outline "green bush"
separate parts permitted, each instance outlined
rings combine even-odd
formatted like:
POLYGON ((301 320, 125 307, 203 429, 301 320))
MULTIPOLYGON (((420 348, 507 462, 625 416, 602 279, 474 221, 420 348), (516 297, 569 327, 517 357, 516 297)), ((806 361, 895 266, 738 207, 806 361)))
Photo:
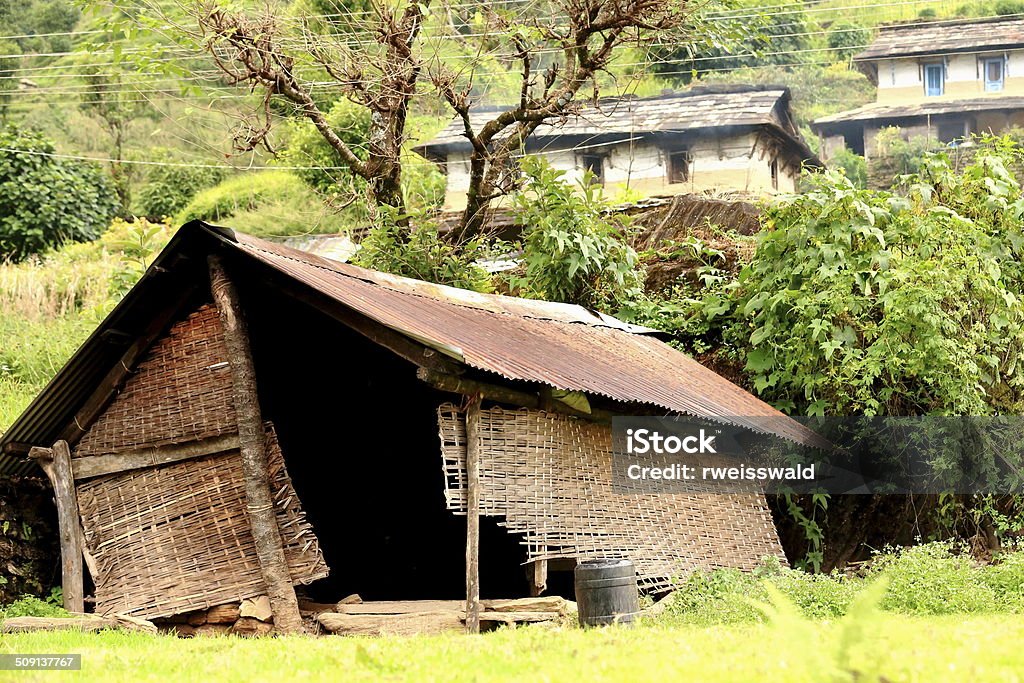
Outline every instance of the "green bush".
POLYGON ((1024 194, 1007 166, 1014 160, 1012 150, 980 148, 974 162, 959 173, 953 172, 945 155, 926 156, 921 174, 906 181, 906 197, 855 189, 849 179, 831 171, 808 178, 808 191, 769 207, 762 218, 768 228, 759 234, 756 258, 741 274, 734 305, 739 314, 731 333, 748 348, 746 369, 753 374, 755 390, 784 409, 812 415, 982 415, 1018 411, 1024 401, 1024 381, 1015 371, 1017 354, 1024 349, 1024 304, 1018 294, 1024 286, 1024 242, 1018 217, 1024 194))
POLYGON ((1008 552, 991 565, 978 566, 959 548, 945 542, 934 542, 908 548, 890 549, 875 555, 863 576, 849 576, 837 573, 815 574, 779 567, 777 560, 770 560, 750 574, 731 569, 694 572, 677 587, 661 620, 706 625, 764 620, 758 604, 769 601, 769 585, 780 591, 806 618, 832 619, 844 616, 869 586, 884 580, 885 590, 880 605, 886 610, 903 614, 930 615, 973 613, 1022 613, 1024 607, 1024 551, 1008 552))
POLYGON ((17 261, 67 242, 95 239, 106 226, 117 210, 117 200, 106 174, 93 164, 47 156, 56 152, 52 143, 39 134, 13 126, 9 126, 0 133, 0 261, 6 259, 17 261))
POLYGON ((756 603, 769 600, 765 585, 769 583, 781 592, 806 616, 812 618, 835 618, 843 615, 863 586, 863 581, 848 578, 840 574, 811 574, 804 571, 782 568, 776 558, 769 558, 754 572, 747 573, 734 569, 719 569, 711 571, 698 571, 690 575, 672 598, 666 619, 701 625, 761 621, 763 616, 756 603))
POLYGON ((225 169, 216 168, 180 166, 155 166, 148 172, 145 183, 136 195, 140 210, 143 215, 155 218, 162 218, 172 216, 186 207, 196 194, 223 181, 226 175, 225 169))
POLYGON ((47 617, 69 617, 69 612, 49 601, 43 600, 33 596, 27 595, 10 604, 0 607, 0 620, 24 616, 47 617))
POLYGON ((855 188, 862 189, 867 188, 867 163, 864 157, 844 148, 834 153, 828 161, 828 167, 842 169, 855 188))
POLYGON ((640 295, 641 279, 638 257, 626 240, 627 219, 620 214, 603 213, 608 207, 598 187, 585 177, 578 188, 564 181, 564 171, 554 170, 542 157, 527 157, 520 162, 526 179, 522 189, 513 196, 513 203, 517 222, 524 226, 523 247, 525 274, 512 280, 512 285, 521 296, 576 304, 599 310, 614 312, 640 295))
POLYGON ((1020 0, 999 0, 995 4, 993 10, 994 14, 998 16, 1004 16, 1024 14, 1024 3, 1020 0))
POLYGON ((341 232, 350 226, 325 206, 314 190, 293 173, 279 170, 270 170, 234 176, 215 186, 199 192, 175 218, 179 224, 195 219, 222 224, 227 224, 244 232, 260 236, 276 236, 300 234, 341 232))
POLYGON ((834 60, 847 59, 863 49, 870 41, 871 35, 870 29, 864 26, 845 21, 840 21, 833 24, 828 35, 828 44, 834 60))
POLYGON ((477 264, 478 260, 490 255, 490 246, 482 240, 473 240, 456 246, 440 237, 436 225, 420 216, 413 229, 401 223, 395 211, 385 207, 378 223, 361 242, 353 262, 363 267, 430 282, 485 292, 491 290, 489 274, 477 264))
MULTIPOLYGON (((953 547, 947 543, 937 542, 889 551, 879 556, 871 565, 870 575, 884 574, 890 579, 889 589, 882 603, 883 609, 908 614, 943 614, 999 611, 1000 607, 995 591, 984 579, 985 571, 975 567, 969 555, 955 553, 953 547)), ((1022 577, 1008 574, 1002 577, 1008 581, 1005 590, 1013 579, 1022 577)), ((1023 584, 1017 583, 1016 588, 1020 588, 1023 584)))
MULTIPOLYGON (((327 197, 339 198, 343 195, 361 194, 365 187, 365 181, 346 170, 325 170, 334 167, 345 167, 344 163, 337 151, 328 144, 318 129, 306 118, 294 118, 287 123, 285 132, 287 143, 278 156, 282 164, 301 168, 294 172, 306 182, 327 197)), ((366 142, 369 135, 370 113, 368 109, 343 98, 334 103, 326 114, 327 121, 332 131, 361 158, 366 159, 366 142)))

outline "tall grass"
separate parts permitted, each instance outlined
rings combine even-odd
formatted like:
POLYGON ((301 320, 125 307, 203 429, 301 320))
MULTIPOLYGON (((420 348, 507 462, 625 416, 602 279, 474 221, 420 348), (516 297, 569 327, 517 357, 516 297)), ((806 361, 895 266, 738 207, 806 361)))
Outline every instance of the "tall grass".
POLYGON ((155 251, 164 244, 171 234, 169 226, 141 221, 131 224, 116 220, 108 231, 95 242, 71 245, 23 263, 0 265, 0 434, 8 427, 33 397, 56 373, 91 331, 137 279, 155 251))

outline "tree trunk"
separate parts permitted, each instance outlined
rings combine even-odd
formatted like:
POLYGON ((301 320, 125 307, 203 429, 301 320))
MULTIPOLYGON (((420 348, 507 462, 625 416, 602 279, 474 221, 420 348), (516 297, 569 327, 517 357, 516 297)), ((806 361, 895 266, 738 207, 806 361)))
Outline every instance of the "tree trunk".
POLYGON ((473 152, 470 159, 470 178, 467 193, 467 202, 462 217, 456 230, 456 237, 458 241, 477 235, 483 230, 487 218, 489 201, 486 197, 490 194, 489 188, 484 187, 487 167, 486 160, 476 152, 473 152))
POLYGON ((303 624, 285 555, 271 489, 265 433, 258 399, 256 377, 247 330, 236 288, 226 272, 218 256, 212 254, 209 258, 211 289, 222 322, 229 359, 238 424, 239 442, 249 520, 263 577, 273 612, 275 630, 284 633, 303 633, 303 624))

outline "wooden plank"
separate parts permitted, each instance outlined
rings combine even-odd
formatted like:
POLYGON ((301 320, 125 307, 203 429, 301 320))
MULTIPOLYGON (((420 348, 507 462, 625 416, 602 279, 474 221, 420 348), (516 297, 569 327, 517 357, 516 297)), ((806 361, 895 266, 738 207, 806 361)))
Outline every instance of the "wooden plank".
POLYGON ((556 612, 549 612, 545 611, 537 612, 525 612, 521 611, 511 612, 481 611, 478 617, 481 622, 493 622, 510 624, 515 623, 555 621, 562 616, 556 612))
POLYGON ((333 611, 344 614, 376 614, 380 615, 393 614, 404 614, 421 612, 456 611, 461 614, 465 608, 465 600, 415 600, 413 601, 374 601, 357 604, 338 604, 333 611))
POLYGON ((468 397, 468 405, 466 411, 466 435, 467 506, 466 585, 466 618, 465 625, 467 633, 479 633, 480 627, 479 541, 480 505, 479 476, 480 442, 480 415, 482 396, 478 393, 468 397))
POLYGON ((539 596, 547 589, 548 567, 548 561, 545 559, 539 559, 531 562, 528 571, 530 575, 530 592, 531 596, 539 596))
POLYGON ((485 600, 481 603, 486 610, 496 612, 552 612, 558 614, 565 614, 574 611, 575 607, 573 603, 560 596, 545 596, 528 598, 485 600))
MULTIPOLYGON (((398 601, 372 601, 355 604, 337 604, 333 611, 344 614, 376 614, 380 615, 443 611, 457 611, 461 613, 465 611, 465 600, 400 600, 398 601)), ((480 600, 481 610, 500 612, 538 612, 545 611, 560 614, 568 613, 574 610, 574 604, 559 596, 546 596, 541 597, 506 599, 488 599, 480 600)))
POLYGON ((71 612, 84 612, 84 595, 83 556, 81 526, 77 497, 71 467, 70 449, 66 441, 56 441, 52 449, 33 448, 29 453, 37 460, 53 486, 58 515, 59 538, 61 553, 61 567, 64 608, 71 612))
POLYGON ((78 457, 72 460, 73 477, 78 480, 186 460, 238 449, 239 441, 237 434, 231 434, 204 440, 135 450, 103 455, 78 457))
POLYGON ((376 636, 399 635, 432 635, 454 631, 461 631, 463 628, 461 611, 443 610, 387 615, 358 615, 335 613, 325 613, 318 615, 317 619, 326 630, 339 635, 367 635, 376 636))
POLYGON ((0 632, 9 633, 57 630, 66 629, 91 632, 118 628, 118 623, 115 619, 96 616, 58 618, 44 617, 16 617, 7 619, 0 623, 0 632))
POLYGON ((244 316, 237 290, 217 254, 212 254, 208 260, 212 295, 223 327, 228 354, 238 426, 238 436, 249 521, 263 578, 273 611, 275 631, 287 634, 302 633, 304 628, 286 558, 271 489, 265 433, 257 392, 257 380, 244 316))
POLYGON ((0 632, 9 633, 60 630, 67 629, 90 632, 112 629, 119 629, 157 634, 157 627, 149 621, 121 614, 115 614, 104 616, 80 613, 69 617, 15 617, 4 620, 0 626, 0 632))
POLYGON ((422 368, 417 371, 418 379, 439 390, 468 396, 479 393, 487 400, 514 406, 535 409, 541 409, 600 423, 610 423, 612 416, 610 412, 595 408, 589 413, 584 413, 556 400, 551 400, 548 408, 544 408, 544 399, 536 394, 448 374, 427 368, 422 368))

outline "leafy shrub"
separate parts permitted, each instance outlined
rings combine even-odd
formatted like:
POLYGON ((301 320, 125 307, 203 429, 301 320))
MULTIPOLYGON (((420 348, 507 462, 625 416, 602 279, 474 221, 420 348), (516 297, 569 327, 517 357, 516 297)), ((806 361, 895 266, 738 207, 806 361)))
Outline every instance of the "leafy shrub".
POLYGON ((578 189, 563 180, 565 172, 553 169, 542 157, 526 157, 521 163, 525 178, 524 187, 512 197, 517 221, 524 226, 523 245, 524 275, 511 281, 520 296, 577 304, 598 310, 613 311, 639 296, 641 283, 637 254, 625 240, 626 220, 621 214, 603 213, 607 207, 599 188, 585 176, 578 189))
POLYGON ((974 567, 969 555, 957 554, 949 543, 936 542, 918 546, 893 550, 881 555, 872 563, 870 571, 872 575, 883 573, 890 580, 889 589, 882 603, 884 609, 909 614, 942 614, 996 611, 998 607, 995 591, 984 579, 984 571, 974 567))
POLYGON ((55 152, 53 145, 41 135, 10 125, 0 133, 0 148, 22 150, 18 152, 0 151, 0 259, 20 260, 66 242, 95 239, 117 211, 116 197, 105 174, 96 166, 88 163, 46 156, 55 152))
POLYGON ((195 219, 222 224, 228 222, 244 232, 260 236, 290 235, 298 234, 341 232, 349 226, 325 206, 313 190, 297 176, 287 171, 271 170, 234 176, 215 186, 199 192, 175 218, 179 224, 195 219))
POLYGON ((904 138, 902 130, 898 127, 888 127, 880 130, 875 137, 876 154, 880 159, 884 158, 891 166, 894 175, 901 175, 917 173, 920 169, 922 164, 929 154, 937 151, 945 147, 942 143, 932 138, 925 136, 912 136, 908 138, 904 138))
POLYGON ((661 621, 706 625, 755 621, 764 619, 756 603, 768 600, 770 591, 777 591, 804 616, 815 619, 831 619, 845 616, 865 592, 882 583, 886 586, 880 605, 886 610, 906 614, 930 615, 964 613, 1024 612, 1024 552, 1009 552, 994 565, 976 566, 968 556, 950 543, 934 542, 908 548, 888 549, 873 558, 864 576, 847 576, 839 573, 815 574, 779 567, 777 560, 768 560, 753 572, 746 573, 733 569, 694 572, 677 588, 661 621))
POLYGON ((145 183, 136 195, 142 215, 161 218, 172 216, 186 207, 196 194, 223 181, 226 175, 225 170, 217 168, 180 166, 155 166, 148 172, 145 183))
POLYGON ((867 187, 867 163, 865 158, 845 148, 834 153, 828 161, 828 165, 833 168, 842 169, 847 177, 855 188, 859 189, 863 189, 867 187))
POLYGON ((993 13, 998 16, 1004 16, 1024 14, 1024 3, 1020 0, 998 0, 993 7, 993 13))
MULTIPOLYGON (((345 164, 335 149, 330 146, 316 127, 305 118, 295 118, 288 122, 286 130, 287 144, 278 157, 283 164, 302 168, 295 171, 296 175, 327 197, 338 199, 343 195, 362 194, 366 182, 343 168, 345 164), (334 167, 343 167, 339 171, 334 167)), ((343 98, 333 104, 326 114, 327 121, 332 131, 361 158, 365 159, 367 155, 366 148, 370 125, 370 114, 367 108, 343 98)))
POLYGON ((766 584, 770 584, 790 601, 806 616, 812 618, 835 618, 843 615, 864 583, 838 574, 813 574, 781 567, 776 558, 769 558, 754 572, 747 573, 734 569, 721 569, 695 572, 682 584, 672 599, 667 619, 703 625, 760 621, 763 617, 755 602, 767 600, 766 584))
POLYGON ((905 197, 856 189, 848 179, 832 171, 808 179, 808 191, 767 208, 755 260, 741 273, 735 304, 740 319, 732 330, 747 347, 747 368, 754 376, 755 389, 785 409, 817 414, 918 415, 924 414, 985 415, 997 410, 1017 412, 1021 399, 1022 379, 1014 372, 1015 360, 1024 345, 1024 305, 1018 295, 1024 285, 1019 259, 1024 246, 1018 217, 1024 204, 1020 186, 1006 167, 1010 160, 1005 149, 980 150, 974 163, 956 175, 943 155, 928 157, 921 174, 907 181, 905 197))
POLYGON ((833 24, 828 35, 828 45, 835 60, 847 59, 863 49, 870 41, 871 31, 867 27, 849 22, 841 21, 833 24))
POLYGON ((65 617, 69 616, 68 612, 52 603, 33 596, 26 595, 14 602, 0 608, 0 620, 24 616, 47 617, 65 617))
POLYGON ((485 292, 491 290, 489 274, 475 262, 490 255, 489 245, 479 238, 456 246, 439 236, 437 225, 421 218, 413 229, 404 224, 394 209, 384 207, 379 222, 360 243, 360 248, 352 261, 363 267, 430 282, 485 292))

